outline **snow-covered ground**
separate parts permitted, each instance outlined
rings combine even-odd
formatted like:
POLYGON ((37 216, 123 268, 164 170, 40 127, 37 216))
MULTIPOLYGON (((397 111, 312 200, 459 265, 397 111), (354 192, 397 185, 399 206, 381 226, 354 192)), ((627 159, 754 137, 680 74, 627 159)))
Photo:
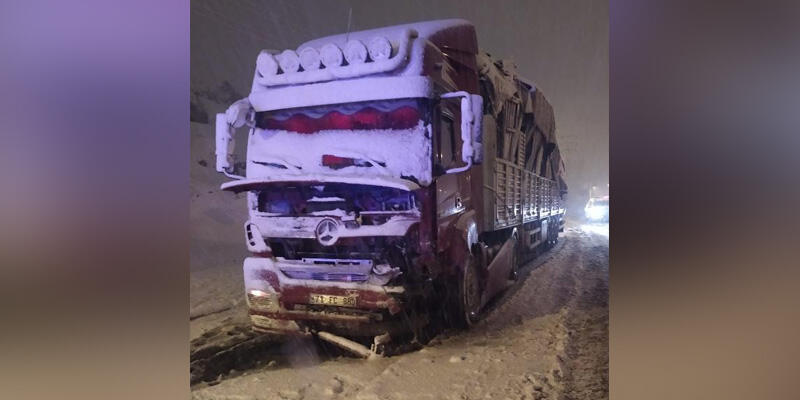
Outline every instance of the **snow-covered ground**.
POLYGON ((331 354, 310 342, 290 342, 279 344, 254 338, 249 331, 242 291, 240 264, 225 264, 192 272, 191 281, 191 331, 193 359, 210 358, 221 374, 215 382, 195 384, 191 395, 197 399, 482 399, 498 398, 519 399, 599 399, 608 397, 608 229, 595 225, 587 229, 578 225, 567 229, 557 246, 521 270, 522 279, 490 305, 483 320, 475 327, 467 331, 442 333, 423 349, 398 356, 367 361, 331 354))
POLYGON ((204 324, 215 325, 215 319, 222 310, 238 310, 242 308, 244 287, 241 277, 242 263, 246 251, 243 226, 247 213, 245 196, 221 191, 218 186, 229 179, 214 171, 213 125, 191 123, 190 186, 190 233, 191 237, 190 254, 190 312, 192 339, 200 333, 204 324))

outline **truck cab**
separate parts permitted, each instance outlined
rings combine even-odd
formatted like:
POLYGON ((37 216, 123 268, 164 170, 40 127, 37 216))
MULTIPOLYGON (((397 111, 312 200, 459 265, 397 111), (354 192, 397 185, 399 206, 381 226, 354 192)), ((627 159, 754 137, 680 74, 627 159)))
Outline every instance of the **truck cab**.
POLYGON ((486 109, 479 82, 478 49, 474 26, 465 20, 439 20, 357 32, 316 39, 282 52, 262 51, 257 58, 251 94, 217 116, 217 170, 234 179, 221 185, 224 190, 247 193, 249 218, 244 224, 246 244, 252 255, 244 260, 245 291, 252 323, 257 330, 281 334, 307 334, 322 330, 353 337, 368 338, 381 335, 415 335, 434 319, 447 318, 462 326, 476 321, 482 306, 514 278, 523 240, 523 221, 496 230, 497 213, 494 200, 487 200, 486 181, 494 183, 495 163, 486 166, 483 123, 486 109), (234 169, 234 129, 249 128, 244 172, 234 169))

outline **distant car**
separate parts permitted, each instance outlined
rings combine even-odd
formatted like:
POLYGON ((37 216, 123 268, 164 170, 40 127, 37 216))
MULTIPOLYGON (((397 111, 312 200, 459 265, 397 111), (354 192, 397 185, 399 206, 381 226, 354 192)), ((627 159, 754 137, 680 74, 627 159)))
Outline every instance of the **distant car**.
POLYGON ((593 221, 609 221, 609 196, 601 197, 591 198, 585 207, 585 214, 588 220, 593 221))

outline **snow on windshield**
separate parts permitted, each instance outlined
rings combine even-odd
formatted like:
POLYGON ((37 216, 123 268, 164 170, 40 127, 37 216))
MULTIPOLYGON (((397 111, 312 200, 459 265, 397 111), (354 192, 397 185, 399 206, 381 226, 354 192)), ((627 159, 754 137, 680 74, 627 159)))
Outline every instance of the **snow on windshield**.
POLYGON ((257 113, 256 128, 250 138, 248 149, 247 178, 285 178, 292 175, 324 174, 369 177, 388 177, 406 179, 424 185, 431 183, 431 149, 428 119, 421 99, 402 99, 373 102, 353 103, 257 113))

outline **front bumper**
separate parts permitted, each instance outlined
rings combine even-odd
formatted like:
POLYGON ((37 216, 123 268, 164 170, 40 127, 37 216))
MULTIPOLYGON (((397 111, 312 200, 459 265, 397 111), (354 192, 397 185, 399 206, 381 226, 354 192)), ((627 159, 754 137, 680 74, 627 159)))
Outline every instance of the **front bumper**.
POLYGON ((292 279, 280 270, 298 266, 300 262, 279 259, 251 257, 244 260, 244 271, 245 287, 250 317, 254 327, 261 331, 286 335, 305 334, 315 326, 337 331, 369 332, 365 327, 384 324, 387 316, 395 315, 402 310, 403 287, 365 283, 314 280, 308 279, 292 279), (317 294, 337 296, 356 296, 356 307, 339 307, 315 305, 309 304, 310 294, 317 294))

